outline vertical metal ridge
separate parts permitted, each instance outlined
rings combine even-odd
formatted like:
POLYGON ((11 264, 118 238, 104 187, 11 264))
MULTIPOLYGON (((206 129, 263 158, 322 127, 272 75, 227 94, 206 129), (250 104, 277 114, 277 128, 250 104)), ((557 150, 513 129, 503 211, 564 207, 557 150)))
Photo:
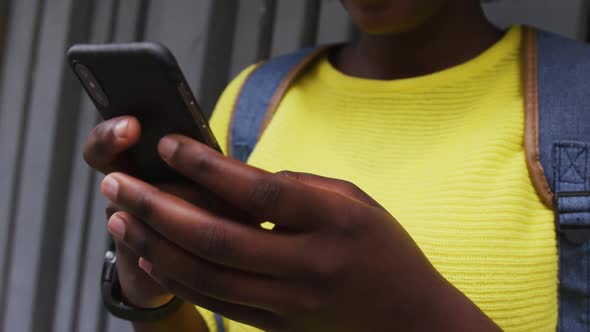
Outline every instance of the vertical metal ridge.
POLYGON ((313 46, 317 44, 317 40, 319 25, 320 12, 321 8, 321 4, 319 0, 306 0, 305 7, 305 20, 301 37, 299 43, 301 47, 308 47, 313 46))
POLYGON ((211 6, 207 31, 209 32, 207 35, 204 59, 202 64, 203 68, 200 79, 201 82, 207 82, 207 84, 202 84, 199 92, 200 100, 200 105, 207 118, 210 116, 216 103, 217 99, 223 90, 229 78, 231 57, 233 50, 233 42, 235 35, 236 21, 238 9, 238 5, 237 0, 227 0, 225 1, 212 1, 211 6))
MULTIPOLYGON (((15 221, 19 202, 20 188, 20 182, 19 180, 22 176, 22 169, 25 153, 24 149, 19 149, 17 153, 15 173, 12 177, 16 179, 11 190, 11 197, 9 206, 10 210, 9 214, 6 243, 4 243, 5 249, 4 265, 1 270, 2 271, 0 285, 0 330, 3 329, 6 319, 6 304, 8 292, 9 272, 12 264, 14 236, 16 225, 15 221)), ((30 70, 27 74, 26 89, 24 98, 24 102, 21 109, 23 115, 20 122, 18 140, 14 143, 20 146, 25 146, 27 125, 29 117, 34 76, 37 62, 39 42, 41 33, 41 23, 45 6, 45 0, 37 0, 37 5, 34 22, 35 26, 31 42, 31 55, 27 62, 27 66, 30 70)))
POLYGON ((276 12, 277 7, 276 0, 264 0, 260 9, 261 13, 259 23, 259 31, 258 29, 259 36, 257 48, 257 56, 256 60, 259 61, 269 58, 271 51, 271 47, 274 29, 276 12))
MULTIPOLYGON (((12 0, 0 0, 0 13, 6 13, 4 14, 0 14, 0 76, 1 78, 3 67, 2 69, 3 58, 5 51, 6 33, 11 10, 12 0)), ((3 110, 0 110, 0 114, 1 112, 3 110)))
MULTIPOLYGON (((146 29, 148 18, 149 11, 151 6, 151 0, 143 0, 140 2, 140 6, 138 10, 138 20, 134 34, 136 41, 143 41, 145 38, 146 29)), ((116 39, 115 38, 114 34, 111 39, 112 40, 116 39)))
MULTIPOLYGON (((99 318, 95 331, 98 332, 102 332, 106 331, 107 321, 109 317, 107 312, 101 301, 99 308, 98 314, 99 318)), ((97 188, 96 183, 98 178, 96 172, 94 172, 92 177, 93 183, 91 187, 96 196, 97 188)), ((104 244, 105 252, 108 245, 109 235, 107 235, 105 239, 105 246, 104 244)), ((92 218, 90 216, 87 223, 87 225, 92 222, 92 218)), ((100 292, 100 284, 97 283, 97 291, 100 292)), ((89 234, 89 229, 87 227, 85 237, 89 234)), ((89 211, 93 210, 90 207, 88 210, 89 211)), ((89 197, 93 198, 92 196, 89 197)))
MULTIPOLYGON (((81 90, 77 81, 70 72, 68 66, 64 64, 58 86, 57 112, 50 164, 49 188, 50 192, 44 204, 44 211, 43 215, 45 221, 42 225, 41 242, 38 255, 41 257, 39 270, 46 274, 42 277, 38 277, 35 292, 35 300, 33 306, 33 331, 45 332, 48 326, 53 326, 58 280, 60 273, 59 264, 65 230, 64 228, 68 201, 63 199, 68 196, 74 157, 75 138, 77 133, 76 127, 68 124, 78 122, 81 97, 81 90)), ((67 15, 68 30, 65 37, 68 44, 87 40, 90 30, 89 22, 94 11, 91 1, 72 1, 70 11, 67 15)))
POLYGON ((81 237, 82 237, 80 252, 78 256, 78 260, 76 261, 77 269, 75 285, 74 284, 76 294, 74 301, 73 310, 74 310, 68 331, 73 332, 77 332, 76 330, 79 320, 79 312, 78 308, 80 307, 81 299, 81 290, 83 281, 84 265, 88 248, 87 241, 89 234, 89 225, 91 221, 91 211, 92 203, 94 200, 96 177, 95 171, 89 170, 90 173, 88 190, 85 199, 85 209, 83 221, 83 225, 81 237))
MULTIPOLYGON (((115 40, 116 28, 116 22, 118 21, 119 17, 119 10, 118 1, 114 1, 113 5, 111 9, 111 14, 109 24, 109 30, 107 34, 107 42, 112 42, 115 40)), ((102 1, 100 0, 94 0, 95 2, 95 6, 97 5, 95 1, 102 1)), ((101 118, 97 116, 97 122, 101 118)))

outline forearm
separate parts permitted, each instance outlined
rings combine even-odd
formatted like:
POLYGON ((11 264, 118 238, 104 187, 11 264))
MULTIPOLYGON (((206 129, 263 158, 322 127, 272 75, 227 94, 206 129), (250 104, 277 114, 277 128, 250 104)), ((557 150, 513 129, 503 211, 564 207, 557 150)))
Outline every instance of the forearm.
POLYGON ((165 320, 154 322, 133 323, 134 331, 137 332, 152 332, 175 331, 181 332, 185 331, 196 332, 208 332, 209 330, 205 322, 193 305, 189 303, 185 303, 181 308, 165 320))

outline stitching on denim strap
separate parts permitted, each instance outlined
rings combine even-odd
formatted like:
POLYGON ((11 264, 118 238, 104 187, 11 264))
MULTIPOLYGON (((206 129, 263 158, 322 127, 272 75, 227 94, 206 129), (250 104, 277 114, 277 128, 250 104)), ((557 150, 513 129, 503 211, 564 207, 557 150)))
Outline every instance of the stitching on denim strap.
POLYGON ((586 147, 560 146, 559 152, 560 164, 560 182, 575 184, 584 184, 586 175, 586 163, 587 149, 586 147), (573 170, 574 175, 568 175, 570 170, 573 170), (567 166, 562 164, 562 161, 566 161, 567 166), (575 158, 571 156, 575 154, 575 158))

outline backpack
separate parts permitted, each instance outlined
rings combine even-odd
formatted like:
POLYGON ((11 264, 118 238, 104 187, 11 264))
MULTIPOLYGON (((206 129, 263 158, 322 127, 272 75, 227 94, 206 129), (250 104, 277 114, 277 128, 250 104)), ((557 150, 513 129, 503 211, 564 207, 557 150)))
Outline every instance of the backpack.
MULTIPOLYGON (((559 298, 558 331, 578 332, 590 330, 590 73, 590 47, 547 32, 523 27, 523 69, 525 104, 525 141, 528 170, 536 191, 543 203, 554 210, 559 253, 559 298)), ((306 48, 291 54, 271 59, 257 67, 249 76, 242 87, 235 104, 230 125, 226 150, 232 158, 246 162, 291 84, 312 64, 329 50, 330 45, 314 48, 306 48)), ((216 316, 218 331, 224 331, 222 317, 216 316)))

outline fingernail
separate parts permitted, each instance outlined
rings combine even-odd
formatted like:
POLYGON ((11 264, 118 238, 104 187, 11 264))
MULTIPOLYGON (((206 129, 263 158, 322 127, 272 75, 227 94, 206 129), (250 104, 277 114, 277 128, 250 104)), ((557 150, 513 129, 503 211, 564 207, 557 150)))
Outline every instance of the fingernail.
POLYGON ((113 131, 114 135, 118 138, 125 138, 127 129, 129 122, 129 121, 125 119, 118 122, 113 129, 113 131))
POLYGON ((160 140, 159 149, 160 155, 165 159, 170 159, 174 154, 179 145, 177 140, 174 139, 169 137, 165 137, 160 140))
POLYGON ((119 215, 115 214, 116 215, 113 215, 109 221, 108 226, 109 233, 110 233, 115 237, 122 239, 124 238, 126 226, 125 221, 119 215))
POLYGON ((108 176, 103 180, 101 188, 102 192, 107 198, 111 199, 115 199, 117 195, 119 185, 117 181, 111 176, 108 176))
POLYGON ((142 257, 140 257, 138 264, 140 268, 146 272, 146 273, 150 274, 152 270, 152 263, 151 263, 142 257))

